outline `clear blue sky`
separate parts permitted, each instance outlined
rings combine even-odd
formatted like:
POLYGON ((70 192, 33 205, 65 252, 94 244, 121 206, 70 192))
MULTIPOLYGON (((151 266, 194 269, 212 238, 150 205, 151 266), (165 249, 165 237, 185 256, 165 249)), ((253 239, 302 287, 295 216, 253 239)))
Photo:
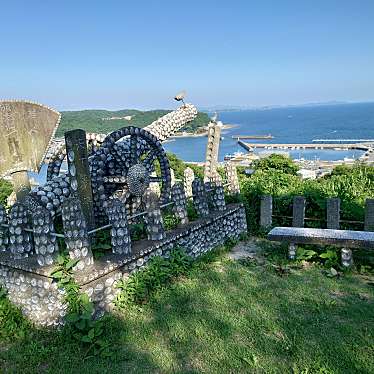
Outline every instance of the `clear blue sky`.
POLYGON ((84 1, 52 0, 8 1, 2 0, 0 10, 0 98, 24 98, 44 103, 60 110, 88 108, 148 108, 175 107, 171 97, 182 88, 188 92, 188 100, 200 106, 225 105, 249 105, 294 104, 329 100, 374 101, 374 0, 309 0, 237 1, 233 0, 145 1, 84 1))

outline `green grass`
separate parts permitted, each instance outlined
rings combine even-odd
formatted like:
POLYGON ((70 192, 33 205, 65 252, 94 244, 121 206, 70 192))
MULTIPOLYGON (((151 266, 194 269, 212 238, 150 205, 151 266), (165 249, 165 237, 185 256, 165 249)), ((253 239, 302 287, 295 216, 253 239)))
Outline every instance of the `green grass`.
MULTIPOLYGON (((346 274, 340 278, 329 278, 323 275, 320 268, 312 265, 306 268, 292 268, 290 274, 280 277, 271 265, 255 266, 249 261, 242 263, 230 261, 224 253, 209 256, 209 262, 201 261, 184 277, 154 294, 148 304, 129 308, 125 313, 108 316, 105 322, 108 328, 107 334, 115 349, 113 357, 108 358, 94 357, 83 360, 84 353, 79 345, 68 337, 64 331, 59 333, 31 329, 29 334, 20 334, 14 338, 9 336, 9 331, 0 336, 0 372, 35 373, 204 373, 374 373, 374 302, 373 275, 346 274)), ((3 315, 11 307, 4 297, 0 304, 0 322, 7 326, 9 317, 3 315)), ((28 331, 19 317, 11 319, 13 331, 28 331)))

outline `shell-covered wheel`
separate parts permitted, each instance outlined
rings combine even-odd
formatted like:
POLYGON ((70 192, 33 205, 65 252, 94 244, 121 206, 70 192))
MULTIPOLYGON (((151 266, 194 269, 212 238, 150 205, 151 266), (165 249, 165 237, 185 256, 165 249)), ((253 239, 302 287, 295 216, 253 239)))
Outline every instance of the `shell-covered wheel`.
POLYGON ((92 185, 94 198, 95 212, 98 217, 104 217, 103 209, 106 207, 108 197, 112 195, 116 190, 125 188, 131 196, 141 197, 151 182, 161 182, 161 191, 160 202, 163 203, 167 201, 170 195, 171 179, 169 163, 165 152, 161 143, 156 136, 145 130, 137 127, 129 126, 118 130, 112 133, 105 138, 101 146, 90 158, 92 185), (155 177, 150 175, 156 168, 157 162, 159 165, 159 175, 155 177))

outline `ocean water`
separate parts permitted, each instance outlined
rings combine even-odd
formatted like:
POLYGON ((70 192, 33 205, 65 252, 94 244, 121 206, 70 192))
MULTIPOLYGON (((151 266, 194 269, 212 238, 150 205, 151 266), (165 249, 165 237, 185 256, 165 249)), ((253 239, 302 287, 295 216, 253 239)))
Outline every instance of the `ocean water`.
MULTIPOLYGON (((233 128, 222 131, 223 138, 220 145, 219 159, 223 160, 225 154, 231 154, 238 151, 247 152, 230 136, 235 135, 261 135, 270 134, 275 137, 270 140, 245 140, 250 143, 311 143, 313 139, 374 139, 374 103, 359 103, 355 104, 345 104, 281 108, 261 110, 228 111, 218 113, 219 118, 223 123, 237 125, 233 128)), ((204 161, 207 137, 191 137, 189 138, 177 138, 173 141, 163 144, 166 150, 174 153, 185 161, 204 161)), ((351 150, 347 151, 323 150, 288 150, 292 158, 318 159, 331 161, 344 159, 344 157, 357 158, 362 155, 362 151, 351 150)), ((263 151, 263 149, 257 149, 255 153, 263 151)))

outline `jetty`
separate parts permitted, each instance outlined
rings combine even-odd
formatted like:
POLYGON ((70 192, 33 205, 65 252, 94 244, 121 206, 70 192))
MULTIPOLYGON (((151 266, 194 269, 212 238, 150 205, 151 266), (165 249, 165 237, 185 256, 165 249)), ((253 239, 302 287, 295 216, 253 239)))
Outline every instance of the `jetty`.
POLYGON ((239 139, 237 140, 244 139, 272 139, 275 137, 270 134, 266 135, 232 135, 233 140, 234 139, 239 139))
POLYGON ((256 148, 275 149, 323 149, 344 150, 355 149, 364 151, 368 151, 371 147, 371 144, 361 143, 299 143, 249 143, 238 140, 238 144, 246 150, 250 151, 256 148))

